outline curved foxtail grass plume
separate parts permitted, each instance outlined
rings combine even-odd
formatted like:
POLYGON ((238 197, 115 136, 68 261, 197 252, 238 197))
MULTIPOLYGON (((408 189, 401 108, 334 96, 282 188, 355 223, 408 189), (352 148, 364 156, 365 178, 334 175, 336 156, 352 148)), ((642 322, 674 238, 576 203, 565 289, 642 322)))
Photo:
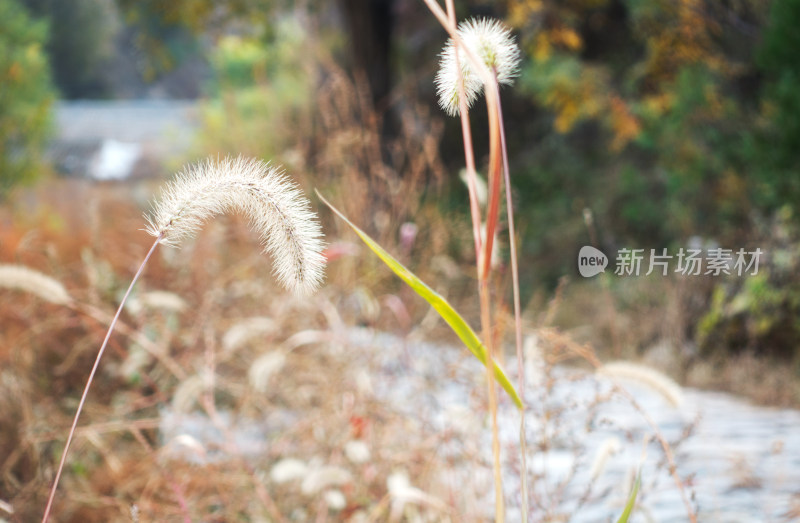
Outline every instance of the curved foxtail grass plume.
POLYGON ((603 441, 599 448, 597 450, 590 471, 591 480, 594 481, 598 479, 605 469, 608 461, 612 456, 618 453, 622 450, 622 445, 618 438, 614 436, 612 436, 603 441))
MULTIPOLYGON (((472 54, 487 67, 498 84, 511 85, 519 73, 520 51, 509 30, 498 20, 484 18, 467 20, 458 25, 458 34, 463 45, 469 48, 472 54)), ((435 80, 440 107, 450 116, 460 115, 458 82, 463 81, 466 105, 470 107, 482 92, 483 84, 479 75, 462 49, 456 61, 455 42, 450 38, 440 56, 440 65, 435 80)))
POLYGON ((70 303, 72 299, 62 284, 56 280, 44 274, 24 266, 18 265, 0 265, 0 288, 5 288, 17 290, 29 293, 35 295, 44 300, 55 304, 62 305, 70 303))
POLYGON ((258 160, 237 157, 220 161, 209 160, 185 169, 164 189, 161 201, 156 204, 148 217, 147 232, 160 239, 161 243, 176 245, 182 240, 194 236, 209 218, 234 210, 246 214, 267 251, 272 257, 275 276, 283 286, 299 294, 307 294, 317 289, 322 281, 324 264, 322 234, 316 215, 311 209, 308 201, 300 190, 282 171, 258 160))
POLYGON ((673 407, 678 408, 682 405, 683 399, 683 395, 682 388, 674 380, 657 370, 644 365, 625 361, 619 361, 604 364, 596 370, 598 374, 614 378, 634 380, 646 386, 659 394, 673 407))
POLYGON ((274 272, 280 283, 297 294, 307 294, 317 289, 322 282, 324 265, 322 233, 316 214, 310 209, 310 204, 298 187, 279 170, 261 161, 238 157, 234 159, 226 158, 220 161, 209 160, 187 168, 163 189, 161 201, 153 205, 152 212, 147 215, 147 232, 156 238, 132 280, 117 310, 99 350, 79 403, 50 492, 42 523, 48 519, 66 459, 88 392, 112 333, 130 293, 156 248, 160 243, 176 245, 182 240, 195 235, 208 218, 230 211, 238 211, 245 214, 260 237, 266 251, 272 256, 274 272))

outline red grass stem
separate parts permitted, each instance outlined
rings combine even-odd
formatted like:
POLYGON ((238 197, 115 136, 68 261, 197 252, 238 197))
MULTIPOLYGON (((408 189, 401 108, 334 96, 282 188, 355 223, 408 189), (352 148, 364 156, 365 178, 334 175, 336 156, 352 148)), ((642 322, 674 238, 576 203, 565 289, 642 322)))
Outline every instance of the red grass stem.
POLYGON ((486 236, 479 271, 479 277, 483 277, 490 273, 494 238, 498 222, 500 195, 501 169, 500 123, 498 112, 499 99, 496 81, 492 80, 491 84, 485 84, 489 128, 490 146, 490 152, 488 182, 489 188, 488 205, 486 217, 486 236))

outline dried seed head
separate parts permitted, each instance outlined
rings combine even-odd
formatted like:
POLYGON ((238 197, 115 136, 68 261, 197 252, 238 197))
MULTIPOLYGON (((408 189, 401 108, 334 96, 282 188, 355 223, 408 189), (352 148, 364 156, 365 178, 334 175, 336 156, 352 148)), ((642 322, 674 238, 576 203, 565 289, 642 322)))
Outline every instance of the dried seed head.
MULTIPOLYGON (((509 30, 499 20, 483 19, 472 19, 459 24, 458 32, 462 43, 490 70, 499 84, 511 85, 519 72, 520 51, 509 30)), ((454 42, 450 39, 446 44, 440 56, 440 66, 435 80, 440 107, 449 115, 454 116, 459 115, 458 82, 463 80, 465 96, 468 108, 472 105, 483 89, 483 83, 463 50, 458 53, 458 61, 460 68, 456 66, 456 55, 454 42)))
POLYGON ((286 362, 286 354, 279 351, 271 351, 261 356, 254 361, 250 367, 248 373, 249 384, 257 391, 261 393, 266 393, 269 389, 269 385, 271 378, 283 368, 286 362))
POLYGON ((306 463, 298 459, 292 458, 285 458, 275 464, 270 471, 270 477, 273 482, 280 484, 299 479, 305 478, 308 472, 308 467, 306 463))
POLYGON ((191 412, 195 405, 200 399, 206 388, 205 379, 199 374, 190 377, 182 381, 177 387, 172 398, 172 409, 178 413, 183 414, 191 412))
POLYGON ((251 317, 237 323, 227 330, 222 338, 222 346, 226 354, 232 353, 248 343, 252 339, 275 333, 278 329, 275 322, 270 318, 266 317, 251 317))
POLYGON ((460 24, 460 35, 465 45, 469 47, 495 76, 499 84, 512 85, 514 80, 519 75, 520 50, 509 31, 499 20, 483 19, 473 19, 460 24))
POLYGON ((622 450, 622 445, 617 437, 612 436, 603 441, 603 442, 596 452, 590 471, 590 475, 593 481, 597 479, 603 472, 610 457, 616 454, 622 450))
POLYGON ((136 315, 144 311, 156 311, 180 313, 187 308, 186 302, 179 296, 171 292, 155 290, 143 293, 129 301, 128 309, 136 315))
POLYGON ((679 408, 683 401, 683 397, 682 388, 672 379, 660 372, 647 366, 630 362, 619 361, 605 364, 597 369, 598 374, 614 378, 634 380, 648 387, 652 390, 658 393, 670 404, 675 408, 679 408))
POLYGON ((24 266, 16 265, 0 265, 0 288, 5 288, 14 289, 33 294, 44 300, 56 304, 63 305, 70 302, 71 298, 62 284, 56 280, 39 272, 24 266))
POLYGON ((234 210, 245 214, 260 237, 265 249, 273 258, 274 273, 281 284, 299 294, 307 294, 318 288, 322 281, 324 265, 322 234, 316 215, 310 208, 310 203, 295 184, 279 170, 261 161, 239 157, 215 161, 210 159, 186 169, 163 189, 162 200, 155 204, 147 217, 148 223, 147 231, 167 244, 177 244, 184 238, 192 237, 210 217, 234 210))
POLYGON ((440 56, 440 65, 435 80, 440 107, 450 116, 456 116, 460 114, 459 99, 459 90, 458 83, 463 80, 465 99, 467 107, 471 107, 480 93, 482 85, 477 75, 473 73, 472 69, 469 65, 466 57, 463 52, 459 54, 457 67, 455 46, 452 40, 448 40, 440 56))

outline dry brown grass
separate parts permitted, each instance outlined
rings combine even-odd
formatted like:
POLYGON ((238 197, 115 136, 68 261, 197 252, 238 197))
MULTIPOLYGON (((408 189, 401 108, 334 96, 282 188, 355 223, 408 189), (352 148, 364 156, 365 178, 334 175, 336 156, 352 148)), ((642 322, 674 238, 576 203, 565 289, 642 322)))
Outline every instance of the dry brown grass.
MULTIPOLYGON (((462 522, 481 507, 480 492, 491 485, 485 449, 458 427, 443 431, 378 399, 371 391, 382 346, 351 346, 343 334, 349 325, 366 325, 419 339, 449 336, 421 302, 359 258, 345 256, 329 264, 334 279, 313 299, 295 299, 277 289, 244 219, 224 216, 179 251, 163 249, 151 262, 136 292, 167 291, 184 301, 186 308, 147 308, 147 300, 126 311, 90 395, 54 510, 57 521, 130 521, 133 506, 140 521, 185 520, 247 520, 384 521, 395 513, 462 522), (335 467, 347 471, 347 482, 304 494, 301 480, 277 483, 269 476, 276 464, 293 457, 312 467, 335 467), (188 416, 218 430, 216 440, 191 439, 164 426, 165 409, 174 409, 176 392, 188 416), (225 338, 231 328, 252 317, 269 318, 273 325, 226 351, 225 338), (253 385, 249 369, 264 353, 284 353, 283 365, 259 387, 253 385), (424 497, 402 506, 394 502, 388 486, 406 474, 411 492, 424 497), (362 463, 348 457, 347 447, 353 440, 364 442, 371 456, 362 463), (475 482, 454 485, 442 479, 445 470, 469 471, 475 482), (260 446, 254 452, 240 431, 258 426, 260 446), (346 499, 343 509, 328 506, 334 490, 346 499), (207 463, 192 463, 197 456, 211 457, 207 463)), ((25 193, 1 209, 6 224, 1 262, 24 264, 62 281, 76 303, 62 307, 14 290, 0 289, 0 418, 0 499, 13 507, 12 522, 39 519, 78 396, 107 322, 150 240, 140 229, 140 209, 130 197, 151 190, 134 185, 91 185, 73 180, 56 182, 25 193)), ((465 287, 474 288, 467 269, 454 276, 430 266, 428 276, 465 303, 474 301, 465 287)), ((478 420, 487 414, 480 373, 469 374, 475 389, 470 401, 478 420)), ((436 372, 454 380, 470 357, 465 352, 456 365, 450 362, 436 372)), ((533 500, 535 511, 558 514, 559 498, 533 500)), ((397 364, 402 379, 417 380, 412 361, 400 355, 397 364)), ((568 355, 556 344, 547 352, 548 370, 568 355)), ((553 443, 547 439, 535 441, 533 452, 544 451, 553 443)), ((428 258, 446 253, 435 250, 448 244, 432 241, 428 258)), ((560 411, 539 413, 555 422, 560 411)), ((434 227, 446 228, 443 217, 434 227)))
MULTIPOLYGON (((303 301, 288 297, 272 284, 269 263, 259 253, 245 219, 233 216, 210 223, 201 235, 178 250, 163 250, 152 260, 136 292, 168 291, 187 303, 185 310, 127 309, 90 396, 55 508, 58 521, 130 521, 134 505, 141 521, 184 520, 234 521, 262 519, 384 521, 396 510, 387 484, 401 470, 429 500, 404 507, 406 517, 421 514, 433 520, 468 520, 481 503, 477 492, 491 486, 484 447, 455 430, 440 431, 377 400, 370 392, 370 373, 380 346, 358 351, 341 336, 347 326, 364 325, 416 338, 453 340, 448 331, 419 299, 358 245, 348 245, 364 255, 346 254, 328 264, 329 284, 318 297, 303 301), (269 474, 285 458, 298 458, 308 465, 346 469, 351 480, 328 488, 345 495, 345 508, 332 510, 323 492, 305 494, 300 481, 276 483, 269 474), (162 428, 163 411, 174 406, 177 391, 184 409, 217 430, 221 436, 209 444, 178 437, 162 428), (224 339, 232 327, 252 317, 270 318, 274 326, 227 352, 224 339), (259 357, 280 351, 282 366, 254 387, 250 370, 259 357), (260 423, 263 448, 254 454, 233 438, 240 427, 260 423), (458 489, 442 480, 442 471, 459 467, 476 472, 477 481, 458 489), (345 449, 354 439, 365 443, 371 454, 366 462, 352 462, 345 449), (196 465, 171 453, 177 447, 187 456, 218 456, 214 461, 196 465)), ((21 192, 0 209, 0 263, 22 264, 54 277, 65 285, 76 304, 62 307, 13 290, 0 289, 0 497, 13 506, 12 522, 39 519, 76 401, 114 308, 151 242, 142 229, 141 211, 156 188, 147 184, 91 184, 76 180, 53 180, 32 191, 21 192)), ((445 177, 436 150, 442 127, 418 106, 401 113, 401 132, 387 147, 379 137, 382 116, 368 107, 363 86, 329 64, 318 98, 316 126, 299 129, 293 172, 328 187, 325 192, 426 281, 432 282, 475 325, 478 317, 469 228, 442 215, 434 202, 414 197, 445 177), (416 241, 403 244, 397 231, 405 220, 420 225, 416 241)), ((587 287, 566 285, 550 303, 543 299, 529 309, 530 325, 567 327, 572 337, 546 329, 544 395, 553 388, 556 363, 599 362, 589 346, 572 342, 572 338, 610 349, 600 356, 632 355, 645 344, 664 336, 663 300, 641 302, 640 295, 665 295, 652 289, 633 289, 611 310, 587 287)), ((563 486, 550 497, 532 499, 534 511, 558 518, 563 486)), ((323 227, 334 244, 355 239, 329 218, 323 227)), ((470 400, 478 419, 488 411, 478 386, 470 400)), ((555 432, 531 443, 532 452, 551 450, 555 432)), ((512 322, 509 310, 498 309, 499 338, 512 322)), ((561 410, 543 406, 536 414, 556 424, 561 410)), ((457 370, 446 366, 439 372, 449 379, 457 370)), ((585 497, 598 496, 588 484, 585 497)))
MULTIPOLYGON (((702 358, 692 344, 692 324, 705 312, 707 305, 704 297, 710 282, 701 280, 699 286, 690 286, 687 280, 639 277, 620 283, 614 289, 610 308, 597 281, 571 281, 563 286, 563 295, 556 314, 551 314, 550 321, 577 341, 592 344, 603 362, 621 358, 645 363, 662 371, 683 385, 703 389, 726 391, 744 397, 758 404, 800 408, 800 386, 794 365, 773 357, 747 353, 722 356, 718 354, 702 358)), ((579 360, 574 360, 575 365, 586 365, 579 360)))
MULTIPOLYGON (((290 298, 272 284, 268 262, 259 254, 243 219, 224 217, 178 253, 166 249, 153 260, 136 292, 169 291, 189 305, 185 310, 128 309, 95 383, 55 508, 58 521, 126 521, 134 504, 141 521, 217 518, 228 521, 241 518, 291 516, 322 521, 361 511, 382 519, 388 514, 387 479, 398 467, 406 471, 414 484, 429 487, 427 478, 436 468, 436 445, 402 416, 395 415, 360 392, 351 363, 337 338, 344 324, 365 323, 390 330, 396 328, 398 315, 408 314, 405 327, 409 331, 426 310, 356 284, 364 267, 345 258, 333 266, 339 277, 353 283, 350 291, 334 285, 312 300, 290 298), (225 445, 226 460, 195 466, 168 457, 158 429, 159 411, 172 403, 177 390, 196 375, 205 376, 190 394, 189 411, 199 413, 225 433, 227 416, 270 422, 272 417, 289 416, 267 438, 267 451, 257 457, 240 455, 236 445, 225 445), (353 479, 341 488, 348 502, 341 513, 330 510, 321 496, 306 496, 294 485, 269 485, 269 471, 274 464, 290 455, 348 469, 353 479), (228 353, 222 348, 224 336, 232 326, 253 315, 272 318, 276 327, 228 353), (248 369, 259 356, 274 349, 287 351, 284 366, 271 377, 263 395, 248 382, 248 369), (366 441, 373 458, 361 465, 348 462, 343 449, 353 438, 366 441), (312 343, 299 343, 304 333, 312 343)), ((127 278, 149 242, 144 233, 120 234, 142 228, 140 209, 129 196, 150 190, 134 185, 91 185, 75 180, 59 180, 21 195, 2 209, 3 231, 2 262, 23 264, 63 281, 76 304, 60 307, 19 291, 0 289, 0 418, 0 498, 12 505, 14 522, 39 518, 70 415, 97 346, 127 278)), ((452 492, 446 509, 418 509, 447 515, 458 501, 452 492)))
MULTIPOLYGON (((399 470, 408 475, 411 485, 436 501, 409 505, 402 510, 439 519, 462 520, 475 510, 476 496, 464 495, 442 479, 441 471, 456 468, 486 472, 485 450, 458 430, 440 431, 376 399, 368 390, 376 353, 381 354, 381 345, 357 350, 341 336, 348 325, 366 325, 404 335, 453 341, 424 305, 365 256, 345 256, 330 263, 331 282, 316 299, 300 300, 288 297, 273 285, 268 262, 258 252, 245 220, 234 216, 217 221, 179 251, 164 250, 153 260, 136 294, 165 290, 184 300, 186 309, 130 309, 126 313, 92 392, 55 508, 58 521, 128 521, 134 505, 141 521, 268 518, 310 520, 386 520, 393 510, 388 482, 399 470), (269 476, 274 466, 287 458, 300 458, 306 465, 340 467, 352 479, 314 494, 304 494, 301 481, 276 484, 269 476), (181 389, 188 412, 220 431, 221 439, 198 444, 163 429, 163 415, 181 389), (269 318, 274 325, 228 352, 224 341, 231 328, 252 317, 269 318), (265 387, 254 387, 248 372, 259 357, 278 350, 285 355, 282 367, 268 377, 265 387), (230 443, 239 428, 255 423, 262 427, 263 448, 253 455, 244 443, 230 443), (365 463, 353 463, 345 450, 352 440, 364 441, 371 454, 365 463), (214 455, 215 461, 195 465, 170 453, 178 446, 186 455, 214 455), (340 491, 346 501, 343 509, 332 510, 326 502, 326 491, 340 491)), ((141 206, 153 188, 127 184, 93 185, 74 180, 57 180, 19 196, 0 209, 3 241, 0 262, 26 265, 62 281, 75 303, 64 307, 15 290, 0 289, 0 499, 14 508, 10 521, 36 520, 41 512, 75 404, 97 347, 126 282, 150 242, 142 228, 141 206)), ((652 288, 630 290, 608 316, 591 291, 566 284, 549 303, 543 300, 529 310, 530 324, 546 326, 551 320, 566 327, 588 325, 566 337, 555 330, 538 330, 544 349, 543 408, 535 414, 557 425, 564 409, 546 407, 546 393, 557 384, 552 373, 557 364, 599 363, 591 347, 571 340, 611 339, 609 322, 636 327, 627 339, 634 348, 665 335, 664 326, 652 317, 639 321, 629 305, 652 288)), ((710 363, 689 366, 688 384, 746 391, 760 401, 792 403, 791 377, 754 358, 745 358, 702 376, 710 363)), ((446 270, 430 262, 421 270, 462 309, 473 301, 474 282, 464 264, 446 270)), ((410 261, 447 255, 448 241, 435 238, 448 229, 447 221, 428 205, 418 211, 434 225, 424 240, 403 255, 410 261)), ((558 516, 563 488, 548 498, 533 498, 533 511, 558 516)), ((554 432, 531 443, 531 452, 546 452, 557 439, 554 432)), ((487 410, 477 386, 472 402, 478 414, 487 410)), ((655 315, 663 303, 655 300, 643 311, 655 315)), ((587 484, 586 500, 601 495, 587 484)), ((455 367, 440 370, 448 378, 457 375, 455 367)), ((403 246, 394 236, 392 249, 402 253, 403 246)), ((610 346, 599 358, 615 356, 610 346)), ((507 310, 500 321, 510 322, 507 310)))

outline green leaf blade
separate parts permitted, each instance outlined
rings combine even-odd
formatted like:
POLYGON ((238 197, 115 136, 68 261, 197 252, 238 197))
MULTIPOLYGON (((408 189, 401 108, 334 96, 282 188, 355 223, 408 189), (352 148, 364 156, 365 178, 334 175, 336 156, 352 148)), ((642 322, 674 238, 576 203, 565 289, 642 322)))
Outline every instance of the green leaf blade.
MULTIPOLYGON (((466 321, 455 310, 446 299, 431 288, 386 251, 368 235, 354 224, 329 202, 317 192, 318 197, 338 216, 349 225, 364 242, 390 269, 435 309, 477 359, 485 366, 487 365, 488 357, 486 348, 466 321)), ((519 410, 525 410, 521 399, 516 390, 502 369, 497 363, 493 361, 493 373, 497 381, 509 396, 519 410)))
POLYGON ((636 480, 624 510, 623 512, 617 521, 617 523, 627 523, 635 505, 637 497, 641 482, 641 471, 637 475, 636 480))

